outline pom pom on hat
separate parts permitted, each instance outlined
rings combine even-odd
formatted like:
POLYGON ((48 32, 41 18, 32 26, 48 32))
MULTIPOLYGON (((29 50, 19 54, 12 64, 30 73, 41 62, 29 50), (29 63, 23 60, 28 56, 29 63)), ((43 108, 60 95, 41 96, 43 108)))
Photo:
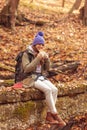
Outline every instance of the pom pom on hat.
POLYGON ((44 33, 40 31, 39 33, 38 31, 38 35, 43 36, 44 36, 44 33))
POLYGON ((44 41, 45 41, 43 37, 44 35, 44 33, 40 31, 40 32, 37 33, 34 39, 32 44, 33 46, 39 44, 40 44, 44 45, 44 41))

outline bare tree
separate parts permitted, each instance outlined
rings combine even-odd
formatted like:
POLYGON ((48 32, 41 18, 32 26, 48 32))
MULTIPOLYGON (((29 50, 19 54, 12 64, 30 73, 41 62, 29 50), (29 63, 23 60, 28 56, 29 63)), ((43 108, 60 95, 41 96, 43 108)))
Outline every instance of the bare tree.
MULTIPOLYGON (((84 1, 84 5, 80 10, 80 17, 82 20, 83 24, 87 26, 87 0, 84 1)), ((74 11, 72 10, 76 10, 80 7, 82 0, 76 0, 74 4, 70 10, 69 13, 70 14, 74 11)))
POLYGON ((70 14, 75 10, 76 10, 80 7, 82 0, 76 0, 69 12, 70 14))
POLYGON ((12 27, 10 28, 14 29, 15 25, 17 12, 18 6, 20 0, 7 0, 5 5, 1 11, 0 14, 0 24, 2 24, 8 27, 12 27))

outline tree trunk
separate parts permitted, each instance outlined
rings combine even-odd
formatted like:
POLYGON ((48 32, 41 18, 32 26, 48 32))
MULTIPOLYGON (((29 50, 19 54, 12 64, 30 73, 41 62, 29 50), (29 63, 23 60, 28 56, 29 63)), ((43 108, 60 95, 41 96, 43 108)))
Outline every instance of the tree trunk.
POLYGON ((6 26, 7 27, 12 27, 10 28, 14 29, 16 20, 17 11, 18 5, 20 0, 7 0, 6 4, 1 11, 0 16, 0 24, 2 24, 6 26))
POLYGON ((83 24, 87 26, 87 0, 85 0, 84 9, 83 22, 83 24))
POLYGON ((62 6, 63 8, 65 4, 65 0, 62 0, 62 6))
POLYGON ((30 3, 33 3, 34 1, 35 0, 31 0, 30 3))
MULTIPOLYGON (((87 26, 87 0, 85 0, 84 6, 80 9, 80 17, 82 20, 83 24, 87 26)), ((70 14, 74 11, 72 10, 78 9, 80 7, 82 0, 76 0, 74 4, 70 10, 69 13, 70 14)))
POLYGON ((80 7, 82 0, 76 0, 74 4, 70 10, 69 13, 70 14, 75 10, 76 10, 80 7))

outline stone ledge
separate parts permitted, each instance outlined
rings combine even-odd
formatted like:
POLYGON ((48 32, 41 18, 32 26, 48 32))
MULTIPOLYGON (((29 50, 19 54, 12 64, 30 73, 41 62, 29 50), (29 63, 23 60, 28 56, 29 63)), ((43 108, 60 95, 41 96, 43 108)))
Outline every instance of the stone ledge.
MULTIPOLYGON (((46 115, 46 105, 44 100, 40 100, 38 101, 32 101, 20 102, 0 105, 0 130, 14 130, 12 129, 19 130, 24 130, 31 125, 40 123, 44 123, 46 115)), ((87 113, 87 95, 86 93, 84 94, 80 94, 76 96, 72 97, 74 98, 68 96, 64 97, 62 97, 58 98, 56 105, 58 112, 65 121, 66 118, 66 120, 77 115, 82 115, 86 113, 87 113)))
MULTIPOLYGON (((5 88, 0 88, 0 130, 14 130, 12 129, 20 130, 24 130, 28 127, 33 124, 42 123, 45 121, 46 113, 46 106, 44 94, 38 90, 33 88, 24 89, 12 89, 9 91, 5 88)), ((81 83, 79 82, 77 85, 73 83, 73 87, 71 89, 71 84, 57 84, 58 90, 59 90, 58 99, 56 105, 58 112, 64 120, 74 116, 76 115, 80 115, 86 113, 87 113, 87 82, 81 83)))
MULTIPOLYGON (((0 104, 14 103, 19 102, 23 102, 33 100, 41 100, 45 99, 44 94, 40 91, 34 88, 30 88, 24 89, 26 88, 20 89, 10 89, 12 90, 4 89, 0 88, 0 104)), ((58 92, 58 97, 69 96, 73 96, 78 94, 87 92, 87 82, 85 81, 86 82, 75 84, 73 83, 73 87, 71 87, 72 85, 70 84, 57 84, 58 90, 59 94, 58 92)))

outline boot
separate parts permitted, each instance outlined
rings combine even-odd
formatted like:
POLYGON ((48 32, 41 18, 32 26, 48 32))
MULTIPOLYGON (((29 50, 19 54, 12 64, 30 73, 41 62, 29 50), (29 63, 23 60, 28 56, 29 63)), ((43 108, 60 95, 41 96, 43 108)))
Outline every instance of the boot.
POLYGON ((46 121, 46 123, 57 124, 58 124, 58 121, 55 119, 53 117, 51 112, 47 112, 46 121))
POLYGON ((58 114, 52 114, 53 118, 58 121, 58 124, 63 127, 66 125, 66 124, 58 114))

